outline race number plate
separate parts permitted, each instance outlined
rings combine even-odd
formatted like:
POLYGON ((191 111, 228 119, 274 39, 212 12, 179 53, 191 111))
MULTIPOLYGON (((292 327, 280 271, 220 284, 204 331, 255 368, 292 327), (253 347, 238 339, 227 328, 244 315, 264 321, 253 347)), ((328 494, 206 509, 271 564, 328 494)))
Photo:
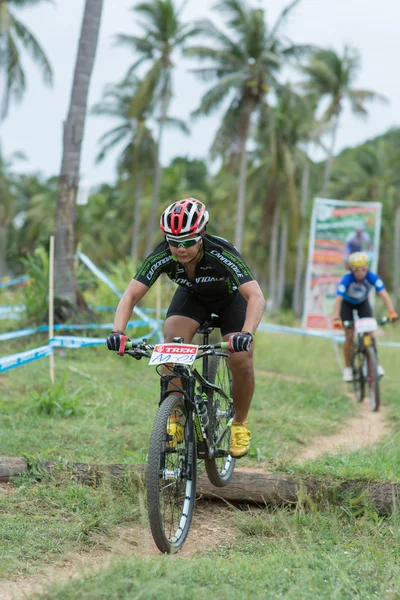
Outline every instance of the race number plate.
POLYGON ((190 344, 175 344, 156 344, 149 362, 149 365, 156 365, 168 363, 179 363, 189 365, 193 364, 197 354, 198 346, 190 344))
POLYGON ((376 320, 377 319, 368 317, 366 318, 361 318, 355 321, 355 327, 356 333, 370 333, 375 331, 378 329, 378 325, 376 320))

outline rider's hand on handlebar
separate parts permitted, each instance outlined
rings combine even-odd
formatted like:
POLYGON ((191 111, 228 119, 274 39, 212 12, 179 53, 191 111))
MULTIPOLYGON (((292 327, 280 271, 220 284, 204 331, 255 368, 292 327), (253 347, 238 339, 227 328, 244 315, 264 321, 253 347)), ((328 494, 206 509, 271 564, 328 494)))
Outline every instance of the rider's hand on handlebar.
POLYGON ((129 341, 129 338, 123 334, 124 333, 118 330, 113 330, 108 336, 106 340, 106 345, 109 350, 118 351, 120 350, 121 342, 122 341, 129 341))
POLYGON ((333 318, 333 329, 342 330, 343 328, 343 324, 341 319, 340 317, 338 318, 333 318))
POLYGON ((229 347, 229 352, 236 352, 249 351, 250 346, 253 340, 253 335, 249 332, 243 332, 232 335, 228 341, 229 347))
POLYGON ((398 314, 394 311, 390 311, 388 315, 388 318, 391 323, 392 323, 398 319, 398 314))

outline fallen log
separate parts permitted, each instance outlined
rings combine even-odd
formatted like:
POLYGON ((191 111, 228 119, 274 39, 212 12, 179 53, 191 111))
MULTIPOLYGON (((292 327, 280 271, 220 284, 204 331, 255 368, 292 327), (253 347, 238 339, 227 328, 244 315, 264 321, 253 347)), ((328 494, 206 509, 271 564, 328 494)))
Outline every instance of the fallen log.
MULTIPOLYGON (((364 480, 336 480, 332 478, 320 480, 314 477, 301 475, 295 477, 284 474, 267 473, 260 471, 238 468, 234 472, 231 482, 223 488, 214 487, 209 481, 205 473, 198 476, 197 492, 200 499, 219 500, 234 504, 254 504, 260 506, 277 506, 302 504, 306 505, 310 501, 318 504, 325 502, 337 505, 343 503, 346 497, 351 496, 353 504, 369 505, 382 515, 391 514, 399 505, 400 483, 371 482, 364 480)), ((131 465, 119 464, 101 465, 84 463, 45 461, 30 466, 27 460, 21 457, 0 457, 0 482, 8 482, 14 477, 33 470, 37 479, 41 479, 41 472, 47 472, 56 475, 60 473, 68 474, 77 481, 95 486, 106 476, 117 480, 130 473, 140 480, 144 474, 146 465, 131 465)))

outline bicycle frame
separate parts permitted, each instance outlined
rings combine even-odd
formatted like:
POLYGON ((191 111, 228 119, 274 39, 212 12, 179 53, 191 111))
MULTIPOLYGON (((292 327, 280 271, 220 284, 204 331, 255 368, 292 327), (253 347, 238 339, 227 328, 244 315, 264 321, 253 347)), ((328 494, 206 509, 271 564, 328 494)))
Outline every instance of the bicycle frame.
MULTIPOLYGON (((160 396, 159 407, 169 395, 178 393, 182 394, 188 409, 188 414, 194 421, 194 429, 196 436, 198 458, 203 459, 213 458, 217 456, 215 450, 221 442, 232 424, 232 418, 217 438, 215 444, 211 445, 199 412, 199 404, 209 390, 216 392, 226 399, 231 400, 221 387, 212 383, 208 380, 209 374, 209 355, 229 357, 228 353, 218 350, 228 346, 227 342, 212 345, 208 344, 210 334, 214 327, 210 327, 202 331, 203 337, 203 344, 198 347, 202 352, 196 356, 196 360, 202 359, 202 373, 193 365, 174 364, 170 374, 160 373, 157 366, 157 371, 160 376, 160 396), (181 388, 176 385, 169 387, 170 382, 180 378, 181 388), (200 385, 196 393, 196 383, 200 385)), ((137 344, 127 343, 125 353, 135 357, 139 354, 150 358, 149 350, 155 349, 153 345, 147 344, 146 339, 142 343, 137 344)), ((183 343, 183 338, 174 338, 174 343, 183 343)))

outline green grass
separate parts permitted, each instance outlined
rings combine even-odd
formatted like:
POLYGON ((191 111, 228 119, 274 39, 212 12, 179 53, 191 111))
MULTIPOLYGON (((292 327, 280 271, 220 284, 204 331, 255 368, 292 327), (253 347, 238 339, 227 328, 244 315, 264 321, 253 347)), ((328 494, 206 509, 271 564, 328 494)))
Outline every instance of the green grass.
POLYGON ((35 483, 31 477, 19 477, 16 489, 0 490, 0 578, 18 574, 25 574, 36 571, 39 566, 48 564, 57 557, 79 550, 88 550, 95 547, 106 547, 106 541, 117 525, 124 524, 138 523, 142 521, 141 499, 143 491, 140 481, 135 478, 126 478, 116 486, 106 480, 97 488, 80 485, 67 475, 54 479, 48 476, 40 483, 35 483))
POLYGON ((204 597, 223 600, 271 599, 280 598, 297 600, 366 598, 395 598, 400 581, 399 550, 399 529, 398 514, 387 520, 377 520, 367 514, 357 518, 335 508, 323 513, 295 511, 252 512, 239 515, 237 524, 239 536, 235 542, 191 559, 163 557, 148 560, 126 559, 116 561, 109 567, 64 586, 53 586, 41 596, 42 600, 98 600, 114 598, 124 600, 140 598, 185 600, 189 597, 204 597))
MULTIPOLYGON (((372 511, 365 510, 357 518, 349 507, 339 509, 321 507, 321 512, 311 509, 309 513, 284 511, 240 514, 237 523, 238 540, 211 553, 201 554, 193 559, 167 558, 119 561, 81 584, 73 583, 64 591, 49 592, 46 598, 164 598, 168 597, 183 598, 196 593, 219 599, 276 598, 389 598, 399 582, 397 515, 383 521, 372 511)), ((144 362, 119 357, 102 347, 55 352, 56 387, 49 386, 48 359, 43 359, 0 375, 2 426, 0 430, 0 446, 2 456, 27 456, 33 463, 39 458, 105 463, 145 463, 152 423, 157 408, 159 388, 158 374, 144 362)), ((317 436, 333 433, 356 411, 355 405, 344 393, 331 341, 297 336, 259 333, 257 337, 256 367, 256 391, 249 417, 252 434, 251 454, 240 462, 241 466, 262 462, 267 469, 307 472, 319 476, 361 477, 391 481, 399 481, 399 436, 396 431, 371 449, 328 457, 297 467, 293 461, 297 453, 317 436)), ((67 476, 35 482, 34 474, 18 479, 13 493, 0 493, 0 576, 7 577, 39 570, 55 558, 104 544, 116 534, 116 528, 146 521, 142 489, 137 481, 125 482, 117 488, 106 482, 97 489, 76 484, 67 476)), ((382 348, 380 357, 386 371, 381 393, 395 428, 400 418, 398 351, 382 348)), ((0 354, 7 355, 46 343, 37 336, 7 343, 0 354)))

